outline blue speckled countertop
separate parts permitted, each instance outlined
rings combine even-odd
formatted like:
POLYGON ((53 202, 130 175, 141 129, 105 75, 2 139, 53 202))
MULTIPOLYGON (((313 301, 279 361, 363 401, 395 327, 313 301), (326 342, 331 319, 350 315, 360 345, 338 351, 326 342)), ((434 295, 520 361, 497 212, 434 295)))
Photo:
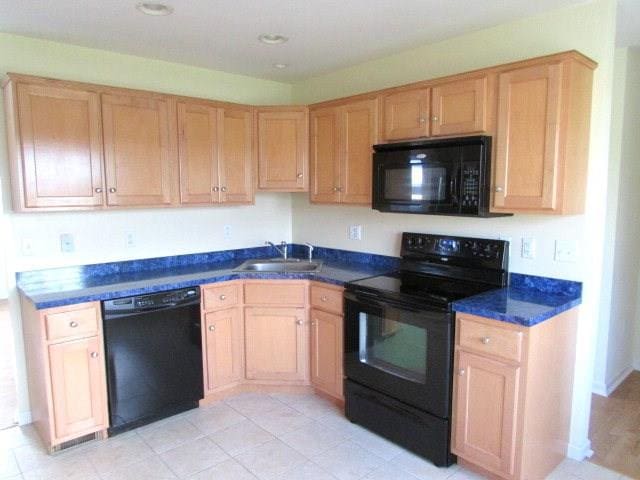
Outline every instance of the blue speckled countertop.
MULTIPOLYGON (((323 269, 317 273, 244 273, 232 272, 247 258, 267 258, 273 256, 273 251, 265 247, 216 252, 54 269, 17 273, 17 285, 22 294, 40 309, 91 301, 97 301, 238 279, 307 279, 341 285, 347 282, 396 270, 399 264, 399 258, 364 253, 322 248, 315 248, 315 258, 323 260, 323 269)), ((509 287, 490 291, 455 302, 453 310, 468 313, 531 327, 581 303, 581 283, 513 273, 509 287)), ((303 257, 304 246, 290 244, 289 251, 292 256, 303 257)))

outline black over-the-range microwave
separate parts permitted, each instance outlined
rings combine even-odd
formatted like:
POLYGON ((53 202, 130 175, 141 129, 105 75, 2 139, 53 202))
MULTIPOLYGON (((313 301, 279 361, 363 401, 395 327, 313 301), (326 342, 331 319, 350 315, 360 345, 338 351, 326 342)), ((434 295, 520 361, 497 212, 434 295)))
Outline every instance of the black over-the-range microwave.
POLYGON ((505 215, 489 213, 491 173, 491 137, 487 136, 466 137, 375 145, 373 157, 373 208, 383 212, 469 216, 485 217, 505 215))

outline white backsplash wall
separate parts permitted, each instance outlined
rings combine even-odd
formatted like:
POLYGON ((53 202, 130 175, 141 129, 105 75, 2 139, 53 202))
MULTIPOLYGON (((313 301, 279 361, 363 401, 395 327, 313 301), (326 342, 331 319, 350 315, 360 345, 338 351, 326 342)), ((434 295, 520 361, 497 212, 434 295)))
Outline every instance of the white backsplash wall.
POLYGON ((148 209, 131 209, 116 211, 31 214, 9 214, 13 232, 10 248, 12 259, 10 269, 17 271, 135 259, 261 246, 266 240, 291 242, 291 201, 289 195, 274 193, 257 193, 255 206, 239 206, 148 209), (61 253, 60 234, 69 234, 73 237, 74 251, 70 253, 61 253), (229 238, 224 238, 225 225, 231 226, 229 238), (133 245, 128 244, 128 235, 133 241, 133 245))
POLYGON ((398 256, 400 252, 400 234, 404 231, 511 240, 509 269, 514 272, 576 280, 583 279, 583 253, 579 247, 584 219, 579 216, 558 217, 537 215, 517 215, 508 217, 480 218, 382 213, 368 207, 321 205, 311 204, 305 194, 293 194, 293 239, 295 243, 309 242, 318 246, 370 252, 385 255, 398 256), (554 260, 555 240, 566 240, 575 241, 577 246, 577 262, 558 262, 554 260), (522 237, 536 239, 536 254, 534 259, 525 259, 520 256, 522 237), (362 240, 350 240, 347 235, 350 225, 362 225, 362 240))

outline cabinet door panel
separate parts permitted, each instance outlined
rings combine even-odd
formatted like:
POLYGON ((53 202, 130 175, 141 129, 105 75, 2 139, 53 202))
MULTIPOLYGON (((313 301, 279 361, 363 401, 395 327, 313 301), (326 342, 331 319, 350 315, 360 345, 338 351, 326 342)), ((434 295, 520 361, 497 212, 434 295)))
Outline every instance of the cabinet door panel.
POLYGON ((560 121, 560 102, 561 64, 552 64, 531 67, 504 73, 499 76, 499 101, 495 179, 494 206, 501 208, 532 209, 555 209, 556 203, 558 174, 557 169, 558 153, 558 129, 560 121))
POLYGON ((246 375, 247 379, 258 380, 279 380, 302 381, 306 380, 308 373, 308 327, 305 321, 305 310, 298 308, 246 308, 245 313, 245 333, 246 375))
POLYGON ((220 139, 218 156, 219 160, 219 177, 221 201, 225 203, 252 203, 254 199, 253 184, 253 161, 252 134, 253 124, 251 112, 248 110, 218 109, 218 135, 220 139))
POLYGON ((263 189, 305 191, 308 185, 307 162, 308 136, 308 116, 306 111, 259 111, 258 116, 258 141, 259 188, 263 189))
POLYGON ((164 99, 107 95, 103 95, 102 100, 105 161, 107 183, 107 200, 109 205, 167 205, 172 203, 172 189, 173 167, 168 108, 168 101, 164 99))
POLYGON ((311 188, 310 197, 312 202, 325 203, 339 203, 340 196, 338 189, 340 182, 340 140, 339 109, 335 107, 310 112, 311 136, 310 152, 311 188))
POLYGON ((197 203, 210 203, 219 199, 219 192, 214 192, 212 187, 217 186, 218 173, 217 168, 217 110, 211 107, 180 102, 177 106, 178 124, 178 153, 180 172, 180 200, 182 204, 197 203))
POLYGON ((432 87, 432 136, 465 134, 486 131, 487 78, 483 77, 478 79, 464 80, 432 87))
POLYGON ((205 334, 206 341, 205 345, 206 355, 206 381, 205 386, 208 391, 241 380, 244 372, 243 357, 243 325, 240 308, 231 308, 223 310, 205 314, 205 334))
POLYGON ((55 438, 60 439, 70 436, 76 436, 105 428, 107 423, 107 412, 104 361, 101 345, 97 336, 87 339, 50 345, 49 354, 55 430, 55 438))
POLYGON ((425 137, 429 135, 429 124, 428 120, 429 110, 429 89, 425 88, 393 93, 385 96, 383 100, 384 116, 384 136, 385 140, 391 140, 408 139, 420 137, 425 137))
POLYGON ((311 380, 312 384, 329 394, 338 398, 342 398, 342 353, 343 349, 342 342, 342 327, 343 321, 342 316, 311 309, 311 380))
POLYGON ((455 439, 454 444, 455 452, 466 460, 497 473, 513 474, 515 461, 517 404, 519 391, 520 368, 460 350, 458 354, 458 374, 456 380, 456 398, 454 426, 455 430, 455 439))
POLYGON ((342 203, 363 204, 371 204, 372 192, 372 147, 377 141, 376 129, 377 125, 377 100, 367 100, 350 104, 343 107, 343 121, 342 160, 341 164, 342 170, 341 199, 342 203))
POLYGON ((102 140, 100 126, 100 111, 98 94, 90 92, 42 85, 17 84, 19 127, 22 141, 21 145, 24 195, 23 199, 25 207, 84 207, 99 206, 103 204, 102 157, 102 140))

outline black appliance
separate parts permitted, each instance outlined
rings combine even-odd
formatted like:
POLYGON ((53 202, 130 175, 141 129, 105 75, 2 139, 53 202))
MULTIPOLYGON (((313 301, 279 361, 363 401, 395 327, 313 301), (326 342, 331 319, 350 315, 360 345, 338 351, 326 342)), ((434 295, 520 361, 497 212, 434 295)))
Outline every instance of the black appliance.
POLYGON ((491 176, 490 169, 491 136, 476 136, 456 138, 375 145, 373 157, 373 208, 384 212, 488 217, 510 215, 489 213, 491 176))
POLYGON ((451 306, 454 301, 506 285, 508 281, 508 245, 507 241, 408 233, 402 233, 401 266, 398 272, 350 282, 345 285, 344 363, 345 371, 345 414, 351 420, 442 466, 450 465, 456 459, 450 452, 452 374, 454 333, 454 313, 451 306))
POLYGON ((199 400, 203 398, 203 373, 200 316, 200 287, 193 287, 159 293, 109 300, 102 303, 105 343, 110 425, 109 434, 113 435, 198 406, 199 400))

